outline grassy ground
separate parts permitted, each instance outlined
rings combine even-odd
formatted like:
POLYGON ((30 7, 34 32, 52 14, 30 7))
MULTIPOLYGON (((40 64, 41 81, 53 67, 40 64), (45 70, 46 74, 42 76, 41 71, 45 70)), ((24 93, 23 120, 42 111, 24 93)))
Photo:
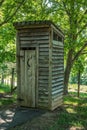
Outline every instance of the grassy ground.
POLYGON ((80 98, 75 97, 77 96, 77 93, 75 92, 71 92, 69 95, 64 98, 64 110, 60 113, 58 118, 53 126, 48 129, 51 130, 71 130, 69 129, 76 130, 87 130, 87 94, 82 93, 81 95, 80 93, 80 98))
POLYGON ((10 86, 5 85, 1 85, 0 83, 0 107, 6 106, 12 104, 16 102, 16 93, 12 94, 10 94, 10 86), (7 98, 3 98, 2 95, 7 95, 7 98))
POLYGON ((50 111, 48 111, 44 114, 30 121, 30 120, 23 124, 19 126, 16 126, 16 127, 9 130, 87 130, 87 94, 82 93, 80 98, 77 98, 77 93, 73 92, 71 93, 69 93, 69 95, 64 97, 64 105, 61 107, 52 112, 50 111))
MULTIPOLYGON (((57 110, 52 112, 48 112, 44 115, 43 115, 37 119, 31 121, 31 122, 29 121, 24 124, 23 124, 20 126, 18 126, 14 128, 11 129, 14 130, 20 130, 18 129, 23 130, 87 130, 87 86, 81 86, 81 90, 82 90, 80 94, 80 98, 77 97, 77 91, 76 93, 77 85, 73 85, 72 87, 71 85, 69 91, 70 89, 69 95, 64 97, 64 104, 62 108, 63 109, 57 109, 57 110), (72 90, 74 91, 71 91, 72 90)), ((4 99, 0 99, 0 105, 1 105, 5 104, 3 105, 11 104, 15 101, 16 101, 15 95, 10 99, 6 100, 4 99)), ((0 92, 9 92, 10 88, 6 88, 6 86, 1 86, 0 88, 0 92)))
MULTIPOLYGON (((76 84, 71 84, 73 85, 69 84, 68 90, 74 92, 78 90, 78 85, 76 84)), ((87 86, 85 85, 80 85, 80 92, 87 93, 87 86)))
POLYGON ((10 91, 10 86, 2 84, 0 84, 0 93, 9 93, 10 91))

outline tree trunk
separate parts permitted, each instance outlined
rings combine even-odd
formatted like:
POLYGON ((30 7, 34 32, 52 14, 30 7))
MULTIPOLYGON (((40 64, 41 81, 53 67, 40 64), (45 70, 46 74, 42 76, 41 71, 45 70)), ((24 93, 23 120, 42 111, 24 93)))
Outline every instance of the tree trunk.
POLYGON ((80 94, 80 78, 81 74, 79 69, 78 74, 78 90, 77 95, 79 98, 80 94))
POLYGON ((68 86, 69 78, 71 70, 73 64, 72 59, 73 50, 71 50, 68 52, 68 56, 65 70, 64 77, 64 95, 68 94, 68 86))
POLYGON ((1 80, 1 84, 4 84, 4 75, 2 74, 1 80))
POLYGON ((12 72, 11 83, 11 94, 13 92, 14 80, 14 68, 12 68, 12 72))

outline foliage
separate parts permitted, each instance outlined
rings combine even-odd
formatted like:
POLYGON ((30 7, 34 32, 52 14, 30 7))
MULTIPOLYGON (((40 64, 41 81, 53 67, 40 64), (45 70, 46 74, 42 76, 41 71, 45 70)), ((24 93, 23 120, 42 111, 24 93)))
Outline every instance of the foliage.
POLYGON ((5 76, 10 74, 11 73, 11 69, 13 65, 12 64, 11 62, 15 62, 16 52, 15 46, 16 48, 15 41, 15 31, 12 25, 13 24, 8 23, 10 24, 7 24, 1 27, 0 30, 0 35, 1 33, 0 38, 0 75, 4 75, 5 76))
POLYGON ((13 18, 17 12, 19 10, 26 0, 18 0, 20 1, 14 0, 15 1, 11 0, 7 1, 9 0, 1 0, 0 5, 0 15, 1 17, 0 22, 0 26, 4 25, 4 24, 8 23, 8 22, 13 20, 13 18))
MULTIPOLYGON (((87 36, 87 29, 86 31, 87 21, 86 23, 87 19, 86 20, 87 16, 87 12, 86 5, 87 7, 87 2, 83 0, 83 1, 78 0, 72 1, 70 1, 62 0, 62 5, 64 6, 62 6, 65 11, 64 11, 67 17, 66 16, 66 20, 68 24, 65 24, 68 26, 63 26, 68 29, 66 30, 65 31, 65 35, 66 33, 65 38, 66 38, 65 41, 65 75, 64 79, 65 91, 66 94, 68 87, 68 83, 71 70, 75 62, 81 54, 84 49, 85 49, 87 45, 86 38, 85 36, 87 36)), ((64 17, 62 18, 65 18, 65 14, 64 17)))
POLYGON ((78 76, 78 72, 80 69, 81 75, 80 84, 87 85, 87 75, 86 77, 87 71, 87 60, 85 56, 83 58, 83 55, 81 56, 80 57, 75 63, 72 69, 72 72, 71 73, 69 82, 73 84, 73 83, 77 83, 78 76))
POLYGON ((15 47, 15 31, 13 27, 12 22, 13 20, 15 15, 20 8, 21 8, 22 4, 24 4, 25 0, 16 1, 16 0, 15 1, 11 0, 7 1, 9 0, 1 0, 0 3, 0 67, 1 65, 0 72, 2 69, 3 73, 5 68, 3 67, 7 65, 5 65, 7 61, 8 62, 14 62, 15 60, 15 52, 16 54, 15 47))
POLYGON ((87 85, 87 64, 84 69, 84 73, 83 71, 81 78, 81 83, 85 85, 87 85))
MULTIPOLYGON (((14 76, 16 76, 16 64, 14 62, 4 62, 4 63, 0 64, 0 78, 2 83, 2 78, 3 78, 3 80, 4 80, 4 78, 7 78, 7 77, 11 76, 12 73, 12 68, 14 68, 15 72, 14 76)), ((4 82, 4 81, 3 81, 4 82)))
MULTIPOLYGON (((13 27, 12 22, 16 21, 31 20, 42 20, 49 19, 53 21, 59 26, 61 27, 65 34, 64 54, 65 58, 65 88, 67 88, 68 84, 69 77, 71 70, 73 66, 78 66, 78 63, 75 63, 75 62, 81 54, 84 49, 85 49, 87 44, 86 42, 87 32, 87 27, 86 29, 87 23, 87 1, 85 0, 72 0, 74 1, 66 0, 36 0, 38 1, 32 0, 19 0, 21 1, 13 0, 1 0, 0 5, 0 18, 1 16, 0 23, 0 27, 1 25, 0 32, 0 56, 0 62, 2 63, 5 61, 13 62, 15 59, 15 44, 14 46, 15 38, 15 31, 13 27)), ((81 60, 81 64, 82 62, 82 58, 80 58, 81 60)))

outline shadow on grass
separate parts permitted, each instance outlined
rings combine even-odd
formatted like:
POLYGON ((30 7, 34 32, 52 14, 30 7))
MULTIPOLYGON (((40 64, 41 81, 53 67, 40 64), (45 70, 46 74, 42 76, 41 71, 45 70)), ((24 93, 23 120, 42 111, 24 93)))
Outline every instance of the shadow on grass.
POLYGON ((74 96, 74 97, 70 95, 66 96, 64 99, 64 110, 60 112, 57 120, 55 123, 49 130, 69 130, 71 129, 69 128, 74 128, 70 130, 86 130, 87 130, 87 95, 86 93, 85 97, 84 99, 82 95, 81 95, 82 97, 80 98, 78 98, 74 96))

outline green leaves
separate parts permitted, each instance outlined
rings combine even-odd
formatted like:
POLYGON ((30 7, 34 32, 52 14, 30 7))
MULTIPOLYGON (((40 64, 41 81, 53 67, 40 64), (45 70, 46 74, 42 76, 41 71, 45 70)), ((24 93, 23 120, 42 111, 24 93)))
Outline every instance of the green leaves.
MULTIPOLYGON (((72 52, 71 62, 72 62, 76 55, 83 47, 87 37, 87 27, 86 29, 87 23, 87 1, 85 0, 13 0, 1 0, 0 3, 0 45, 0 62, 8 61, 12 61, 12 63, 15 59, 15 31, 13 27, 12 22, 16 21, 20 22, 18 21, 39 20, 51 20, 61 28, 64 32, 65 36, 64 47, 65 65, 66 67, 66 60, 68 58, 68 54, 70 50, 74 50, 72 52)), ((75 66, 79 66, 78 62, 77 65, 75 62, 75 66)), ((80 55, 81 54, 77 55, 77 60, 80 55)), ((80 60, 83 61, 82 57, 80 60)), ((71 61, 69 60, 67 60, 67 61, 71 61)))
POLYGON ((1 27, 0 30, 0 35, 1 33, 0 38, 0 62, 9 61, 14 61, 15 59, 15 41, 14 36, 15 38, 15 32, 12 24, 6 24, 8 25, 4 25, 4 27, 1 27))
POLYGON ((11 22, 13 18, 16 14, 18 10, 19 10, 26 0, 15 1, 11 0, 7 1, 9 0, 4 0, 4 2, 2 2, 0 9, 1 18, 0 21, 0 26, 1 26, 9 22, 10 20, 11 22))

